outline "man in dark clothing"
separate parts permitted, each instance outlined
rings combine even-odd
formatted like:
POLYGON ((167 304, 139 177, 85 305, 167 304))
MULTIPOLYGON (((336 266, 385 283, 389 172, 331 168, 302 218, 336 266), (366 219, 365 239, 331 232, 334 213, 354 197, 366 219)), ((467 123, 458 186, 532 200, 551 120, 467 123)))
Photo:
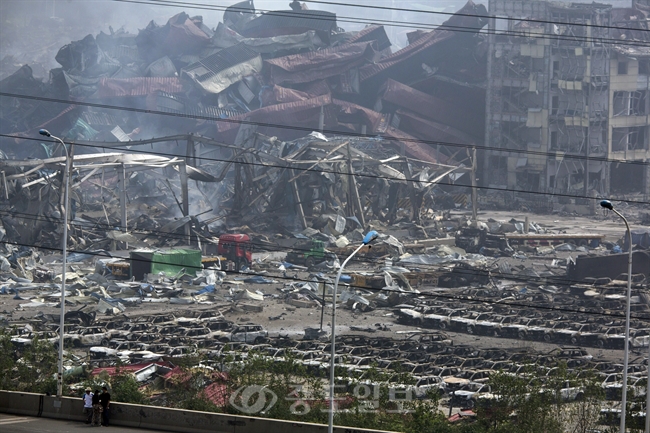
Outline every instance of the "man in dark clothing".
POLYGON ((103 410, 102 415, 103 420, 102 421, 102 425, 107 426, 109 425, 109 421, 110 399, 110 394, 105 386, 104 386, 100 395, 99 399, 103 410))
POLYGON ((97 390, 93 393, 92 402, 93 413, 92 417, 91 426, 101 426, 101 421, 102 409, 99 398, 99 390, 97 390))

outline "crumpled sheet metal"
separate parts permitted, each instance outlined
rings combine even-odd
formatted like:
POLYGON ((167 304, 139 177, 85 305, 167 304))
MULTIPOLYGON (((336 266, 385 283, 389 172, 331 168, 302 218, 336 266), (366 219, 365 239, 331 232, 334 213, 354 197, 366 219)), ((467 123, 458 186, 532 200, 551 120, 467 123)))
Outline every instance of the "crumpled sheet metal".
POLYGON ((338 75, 354 67, 361 66, 369 56, 374 56, 374 50, 371 42, 359 42, 322 50, 265 60, 265 74, 268 74, 270 81, 276 84, 289 83, 306 83, 338 75))
POLYGON ((99 80, 97 90, 92 96, 93 99, 117 97, 127 97, 146 96, 161 91, 168 93, 179 93, 183 91, 183 88, 178 77, 138 77, 136 78, 119 79, 109 78, 103 78, 99 80))
POLYGON ((269 54, 284 50, 292 50, 305 49, 314 50, 325 45, 318 36, 315 31, 309 31, 305 33, 294 35, 285 35, 262 38, 245 38, 224 24, 220 22, 213 37, 213 41, 215 45, 222 48, 226 48, 242 43, 252 50, 262 54, 269 54))
MULTIPOLYGON (((261 122, 267 124, 272 124, 276 123, 285 124, 300 124, 299 122, 306 120, 312 120, 313 114, 309 111, 317 110, 316 114, 319 115, 320 107, 331 104, 331 95, 325 95, 306 100, 289 102, 266 107, 232 118, 232 120, 243 120, 251 122, 261 122)), ((218 132, 224 132, 233 130, 237 131, 241 125, 237 122, 223 122, 218 124, 218 132)), ((302 131, 301 136, 306 134, 302 131)))
MULTIPOLYGON (((249 60, 237 64, 225 69, 220 70, 212 75, 208 76, 212 71, 207 67, 201 66, 210 61, 211 56, 198 62, 198 64, 193 64, 182 70, 182 75, 189 78, 197 85, 207 92, 216 94, 222 92, 232 85, 238 82, 243 78, 258 73, 262 70, 262 57, 258 54, 257 56, 249 60)), ((219 56, 219 52, 214 56, 219 56)))
POLYGON ((482 113, 473 113, 472 101, 460 101, 450 102, 425 93, 391 79, 386 82, 383 92, 382 99, 404 109, 412 111, 423 117, 435 122, 445 124, 459 130, 466 131, 476 137, 480 138, 484 131, 482 127, 483 119, 482 113))

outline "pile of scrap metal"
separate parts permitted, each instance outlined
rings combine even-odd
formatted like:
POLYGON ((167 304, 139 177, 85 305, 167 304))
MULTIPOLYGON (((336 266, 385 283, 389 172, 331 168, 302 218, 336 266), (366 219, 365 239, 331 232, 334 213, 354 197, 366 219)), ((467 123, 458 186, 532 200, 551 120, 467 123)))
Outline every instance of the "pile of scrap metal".
MULTIPOLYGON (((220 199, 220 206, 227 211, 230 218, 260 231, 272 225, 291 230, 313 228, 335 237, 354 229, 363 230, 371 220, 392 223, 403 221, 419 222, 422 211, 433 206, 433 190, 441 180, 451 173, 465 173, 469 168, 415 160, 397 155, 385 147, 382 140, 363 138, 325 137, 318 133, 287 143, 255 133, 245 148, 231 155, 235 163, 230 169, 227 185, 220 199), (336 215, 347 215, 347 220, 336 215), (407 179, 418 179, 408 183, 407 179)), ((215 177, 222 178, 223 174, 212 172, 215 177)))
MULTIPOLYGON (((179 12, 162 27, 153 21, 136 35, 120 31, 86 37, 62 47, 55 58, 62 68, 53 69, 46 84, 35 78, 28 65, 1 81, 0 133, 25 137, 44 127, 68 141, 87 140, 118 143, 145 137, 195 133, 239 147, 242 135, 254 125, 259 133, 289 142, 314 130, 385 138, 381 145, 391 147, 395 153, 430 163, 458 165, 468 158, 464 146, 481 145, 484 134, 485 76, 485 41, 478 33, 485 24, 486 7, 470 2, 436 30, 412 32, 409 46, 394 53, 383 26, 370 26, 358 32, 346 32, 338 27, 335 13, 301 9, 258 14, 251 0, 230 7, 214 31, 199 18, 179 12), (469 29, 469 33, 452 31, 457 26, 469 29), (136 113, 125 113, 125 106, 136 113)), ((11 155, 45 158, 51 156, 49 146, 19 146, 5 138, 0 144, 11 155)), ((175 153, 173 143, 159 144, 155 150, 175 153)))

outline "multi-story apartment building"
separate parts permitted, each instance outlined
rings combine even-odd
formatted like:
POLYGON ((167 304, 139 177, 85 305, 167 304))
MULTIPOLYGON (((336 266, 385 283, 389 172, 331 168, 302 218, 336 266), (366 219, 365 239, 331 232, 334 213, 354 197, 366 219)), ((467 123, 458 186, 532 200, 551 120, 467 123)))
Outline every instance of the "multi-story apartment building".
POLYGON ((650 38, 647 16, 650 9, 637 2, 636 8, 616 8, 598 3, 584 4, 518 0, 489 0, 489 47, 487 101, 486 153, 483 163, 483 182, 488 185, 518 190, 589 196, 595 194, 638 193, 650 196, 650 38))

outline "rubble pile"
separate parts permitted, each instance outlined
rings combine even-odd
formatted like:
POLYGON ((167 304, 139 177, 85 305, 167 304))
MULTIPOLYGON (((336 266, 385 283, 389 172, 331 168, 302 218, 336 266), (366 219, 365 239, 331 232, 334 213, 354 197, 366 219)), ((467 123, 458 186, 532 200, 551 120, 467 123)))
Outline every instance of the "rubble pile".
POLYGON ((470 2, 444 24, 432 32, 414 32, 406 48, 392 54, 391 45, 383 26, 370 26, 360 32, 346 32, 337 25, 336 14, 324 11, 299 9, 258 14, 250 0, 229 7, 216 29, 209 28, 202 18, 180 13, 161 26, 152 21, 136 35, 121 31, 91 35, 62 47, 55 58, 62 67, 52 70, 49 82, 43 83, 33 77, 28 65, 0 82, 2 92, 85 101, 100 101, 121 107, 132 107, 180 115, 164 117, 158 126, 116 110, 83 107, 35 100, 30 102, 9 97, 1 116, 3 133, 28 133, 37 127, 48 127, 55 133, 68 131, 70 140, 79 139, 113 141, 125 139, 120 130, 133 138, 147 136, 153 131, 195 132, 229 144, 234 144, 243 122, 261 122, 258 132, 284 140, 295 139, 314 129, 392 138, 393 147, 414 158, 435 162, 451 161, 457 152, 440 146, 438 150, 416 142, 412 137, 467 145, 480 143, 484 127, 484 92, 479 85, 485 78, 485 42, 477 33, 456 33, 445 28, 460 25, 478 32, 486 22, 478 17, 486 13, 485 7, 470 2), (210 121, 226 118, 233 120, 228 122, 210 121))
MULTIPOLYGON (((70 371, 115 372, 114 366, 125 363, 140 383, 160 387, 176 373, 174 359, 199 352, 213 368, 222 371, 226 349, 281 359, 288 353, 318 375, 328 369, 326 311, 337 301, 347 319, 337 352, 346 358, 339 365, 358 381, 374 363, 390 374, 400 369, 417 377, 418 387, 436 388, 457 406, 465 406, 495 370, 521 373, 523 364, 532 364, 545 376, 564 359, 570 368, 593 368, 603 373, 603 382, 614 386, 622 366, 594 359, 579 348, 548 353, 506 350, 507 340, 526 345, 566 344, 621 350, 624 344, 622 312, 625 304, 627 250, 634 249, 631 350, 648 350, 650 335, 647 331, 650 231, 635 228, 631 247, 624 239, 608 243, 606 234, 587 228, 567 229, 564 221, 529 221, 529 217, 479 218, 475 196, 471 219, 464 210, 471 202, 459 186, 476 179, 476 155, 467 149, 481 144, 485 133, 485 42, 480 32, 486 7, 470 2, 435 31, 410 33, 408 47, 394 53, 382 25, 350 33, 338 27, 335 14, 296 6, 293 10, 258 13, 250 0, 231 6, 215 29, 200 18, 180 13, 161 26, 152 21, 136 35, 121 30, 91 35, 60 48, 47 84, 35 78, 28 64, 0 81, 0 91, 29 97, 3 96, 0 110, 0 169, 0 303, 6 308, 0 317, 19 349, 38 336, 58 345, 62 279, 60 251, 64 224, 69 226, 64 335, 70 371), (371 229, 380 232, 373 244, 363 247, 340 278, 336 299, 334 275, 371 229), (40 127, 66 139, 70 159, 57 143, 26 141, 40 127), (70 203, 64 203, 64 166, 70 163, 70 203), (451 338, 475 340, 473 344, 452 344, 451 338), (472 31, 453 32, 458 25, 472 31)), ((499 195, 507 206, 511 196, 499 195)), ((649 215, 638 215, 644 225, 649 215)))
MULTIPOLYGON (((12 158, 35 158, 34 163, 3 165, 3 211, 34 216, 28 221, 2 216, 11 241, 54 247, 60 228, 55 224, 61 213, 61 150, 57 144, 21 145, 41 127, 72 144, 72 214, 84 228, 72 230, 71 243, 81 249, 100 249, 128 239, 106 236, 114 226, 126 231, 127 221, 142 229, 171 235, 166 239, 149 241, 149 246, 173 246, 195 236, 195 242, 210 243, 208 224, 247 225, 255 230, 289 232, 319 225, 312 215, 329 214, 356 218, 362 228, 372 219, 392 223, 409 218, 416 223, 433 207, 453 208, 468 204, 467 194, 447 191, 438 185, 467 183, 473 162, 462 146, 480 144, 484 133, 485 40, 477 34, 484 24, 485 7, 470 2, 435 31, 411 33, 408 47, 394 53, 383 26, 370 26, 358 32, 347 32, 338 27, 335 13, 302 8, 258 14, 251 0, 230 6, 215 29, 201 19, 180 12, 162 26, 152 21, 135 35, 121 30, 89 36, 61 47, 55 59, 62 66, 51 70, 47 83, 35 78, 28 64, 0 82, 1 92, 26 95, 32 99, 4 96, 0 115, 0 133, 14 135, 16 139, 0 138, 1 147, 12 158), (170 161, 153 160, 148 167, 167 165, 165 172, 139 171, 129 166, 122 182, 118 164, 83 166, 75 160, 97 147, 141 154, 145 145, 170 161), (187 177, 200 183, 192 198, 183 195, 187 185, 174 156, 185 157, 187 177), (457 24, 472 29, 475 33, 450 31, 457 24), (199 222, 196 216, 212 212, 215 218, 199 222), (118 194, 128 186, 127 198, 118 194)), ((119 161, 131 163, 131 156, 119 161)))

